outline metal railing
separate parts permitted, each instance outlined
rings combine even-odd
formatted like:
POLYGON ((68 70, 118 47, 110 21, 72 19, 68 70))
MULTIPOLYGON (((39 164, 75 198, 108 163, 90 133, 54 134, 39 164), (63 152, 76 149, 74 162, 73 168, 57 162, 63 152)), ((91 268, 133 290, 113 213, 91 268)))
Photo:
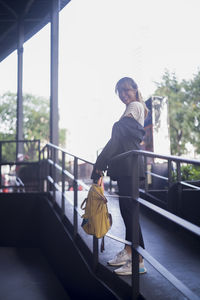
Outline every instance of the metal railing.
MULTIPOLYGON (((200 161, 198 160, 183 158, 176 156, 169 155, 171 156, 156 154, 151 152, 139 150, 140 151, 139 156, 141 153, 144 158, 145 174, 146 174, 145 178, 144 191, 146 195, 152 196, 153 194, 152 200, 153 198, 156 200, 156 204, 168 210, 171 210, 169 192, 173 185, 177 183, 177 199, 178 205, 180 205, 183 192, 187 190, 200 191, 200 161), (182 171, 181 167, 186 165, 199 166, 199 180, 182 180, 182 171), (167 176, 162 176, 153 172, 148 170, 148 166, 155 165, 151 163, 148 165, 148 158, 154 159, 158 159, 160 161, 164 161, 166 165, 167 171, 167 176), (150 188, 148 183, 149 179, 149 176, 160 180, 160 182, 165 182, 165 189, 158 188, 160 189, 152 189, 150 183, 150 188), (159 192, 165 192, 166 196, 164 200, 159 198, 159 192), (157 191, 157 196, 156 194, 157 191)), ((180 207, 178 207, 179 213, 181 217, 180 207)), ((157 165, 162 165, 162 163, 158 163, 157 165)))
POLYGON ((31 167, 36 166, 37 170, 37 183, 34 184, 30 183, 29 188, 34 188, 35 190, 39 190, 40 180, 40 140, 7 140, 9 141, 3 140, 5 141, 0 141, 0 191, 5 192, 3 191, 8 191, 24 192, 26 189, 26 184, 24 184, 23 179, 18 176, 18 171, 19 173, 20 168, 27 166, 31 167), (24 152, 19 155, 17 152, 18 147, 16 146, 21 143, 21 147, 24 152), (7 167, 8 170, 3 170, 7 167))
MULTIPOLYGON (((145 166, 147 165, 147 157, 160 158, 168 161, 168 178, 162 178, 168 181, 168 185, 170 188, 172 181, 172 162, 175 162, 177 166, 177 179, 180 184, 189 185, 181 180, 181 172, 180 167, 181 163, 186 163, 200 165, 200 161, 185 159, 174 156, 166 156, 140 150, 133 150, 116 156, 113 160, 118 160, 130 155, 134 155, 133 172, 132 177, 134 182, 132 192, 132 197, 134 205, 133 214, 133 234, 131 242, 112 235, 107 232, 106 236, 119 242, 131 246, 134 259, 132 265, 132 299, 136 299, 139 295, 139 255, 141 255, 161 274, 188 299, 195 300, 200 299, 190 289, 173 275, 144 249, 139 246, 139 206, 142 205, 178 225, 186 229, 196 235, 200 237, 200 227, 197 226, 151 203, 139 197, 139 179, 138 156, 141 155, 144 157, 145 166)), ((89 187, 82 181, 78 179, 78 164, 79 160, 92 165, 92 163, 69 153, 61 148, 49 143, 42 150, 42 158, 47 159, 49 171, 47 178, 47 191, 52 193, 54 203, 56 202, 55 191, 60 191, 62 195, 61 210, 61 214, 65 216, 65 200, 68 200, 65 195, 65 177, 67 176, 73 180, 74 197, 73 206, 73 235, 75 243, 78 232, 78 184, 84 185, 85 189, 89 191, 89 187), (73 175, 68 171, 66 170, 65 157, 67 154, 72 158, 73 166, 73 175), (62 183, 61 187, 58 185, 56 177, 57 175, 57 170, 61 173, 62 183), (58 163, 58 152, 61 153, 61 167, 58 163)), ((98 239, 93 236, 93 267, 94 273, 97 268, 98 262, 98 239)), ((147 167, 145 167, 146 171, 145 186, 147 191, 147 167)), ((190 184, 189 186, 199 190, 195 185, 190 184)), ((157 174, 150 173, 152 176, 156 176, 157 174)))

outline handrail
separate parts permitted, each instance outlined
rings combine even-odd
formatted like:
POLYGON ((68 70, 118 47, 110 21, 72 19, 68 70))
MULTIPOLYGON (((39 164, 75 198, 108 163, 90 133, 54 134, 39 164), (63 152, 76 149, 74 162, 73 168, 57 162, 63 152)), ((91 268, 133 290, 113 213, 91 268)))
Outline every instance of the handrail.
POLYGON ((93 166, 93 163, 77 156, 68 152, 62 148, 51 143, 47 143, 45 146, 45 147, 48 146, 49 146, 60 151, 64 152, 66 154, 71 156, 75 158, 75 157, 79 160, 84 161, 86 163, 92 164, 93 166))
POLYGON ((149 174, 154 176, 155 177, 168 181, 168 178, 154 173, 152 172, 147 171, 146 174, 149 174))
MULTIPOLYGON (((189 159, 176 156, 166 155, 161 155, 153 152, 141 150, 131 150, 124 153, 117 155, 111 159, 113 160, 111 161, 117 161, 126 157, 132 154, 137 155, 141 155, 145 157, 162 158, 160 159, 168 160, 168 164, 172 162, 173 161, 177 163, 177 164, 184 163, 196 165, 199 165, 200 167, 200 160, 189 159)), ((152 172, 146 171, 145 173, 164 180, 168 181, 170 185, 170 181, 169 178, 162 176, 159 175, 152 172)), ((182 185, 186 185, 197 190, 199 190, 200 188, 194 185, 185 182, 180 180, 179 183, 182 185)))
MULTIPOLYGON (((173 275, 158 262, 153 258, 150 255, 147 251, 140 247, 137 237, 138 229, 138 220, 139 204, 143 205, 149 209, 166 218, 176 224, 188 230, 194 234, 200 237, 200 228, 192 223, 185 220, 139 197, 139 185, 138 181, 134 186, 133 194, 131 198, 134 200, 136 214, 133 219, 134 221, 133 227, 135 231, 132 242, 126 241, 108 233, 107 233, 106 237, 116 240, 121 243, 124 243, 131 246, 132 248, 134 258, 133 263, 132 281, 133 297, 134 298, 139 294, 139 276, 137 263, 139 266, 139 253, 148 261, 168 280, 184 295, 190 299, 197 299, 198 297, 173 275)), ((80 182, 77 175, 78 159, 92 165, 92 163, 86 160, 69 153, 63 149, 50 143, 49 143, 43 148, 43 152, 46 148, 48 152, 48 157, 47 162, 55 169, 59 170, 63 176, 68 176, 74 181, 74 239, 76 238, 77 232, 77 215, 79 212, 77 205, 77 186, 80 182), (64 169, 65 166, 62 162, 62 167, 55 161, 56 151, 62 151, 62 160, 65 156, 65 154, 72 156, 74 159, 74 165, 75 173, 74 175, 64 169), (51 153, 52 157, 50 157, 49 150, 51 148, 55 150, 51 153)), ((132 150, 125 153, 120 154, 114 157, 112 161, 121 159, 130 155, 149 157, 160 158, 168 161, 168 170, 170 171, 170 165, 173 161, 177 163, 180 168, 180 163, 184 163, 200 165, 200 161, 172 156, 163 155, 141 150, 132 150)), ((67 199, 64 190, 64 177, 62 180, 62 190, 53 177, 48 174, 48 182, 52 183, 54 194, 55 196, 55 189, 58 190, 62 193, 62 200, 67 199)), ((97 242, 95 238, 93 238, 93 253, 94 271, 98 262, 98 247, 96 243, 97 242)), ((133 171, 134 175, 133 178, 138 178, 138 161, 133 166, 133 171)), ((180 170, 178 170, 179 183, 187 185, 192 188, 200 189, 192 184, 188 184, 180 180, 180 170)), ((170 183, 170 172, 168 178, 163 176, 160 176, 154 173, 151 173, 152 176, 156 176, 162 179, 166 180, 170 183)), ((64 206, 62 202, 62 207, 63 213, 64 215, 64 206)), ((146 175, 150 173, 147 170, 146 175)), ((53 172, 54 176, 55 172, 53 172)))
POLYGON ((198 187, 194 185, 190 184, 186 182, 180 181, 181 184, 186 186, 191 187, 197 190, 200 190, 200 187, 198 187))
POLYGON ((34 139, 32 140, 0 140, 0 143, 15 143, 22 142, 27 143, 36 142, 40 142, 40 139, 34 139))
POLYGON ((131 154, 137 154, 150 157, 159 158, 166 160, 176 161, 179 162, 191 164, 200 165, 200 159, 199 161, 194 159, 190 159, 184 158, 178 156, 168 155, 163 155, 156 153, 148 151, 140 150, 131 150, 124 153, 117 155, 113 158, 112 157, 112 161, 122 159, 120 158, 125 158, 125 157, 130 155, 131 154))
MULTIPOLYGON (((40 141, 39 139, 29 140, 25 139, 23 140, 0 140, 0 188, 1 190, 5 188, 5 187, 2 183, 2 170, 3 166, 10 166, 10 168, 13 166, 19 167, 17 166, 34 165, 38 165, 38 175, 37 182, 38 180, 38 185, 39 187, 40 179, 39 173, 40 171, 40 141), (23 145, 31 144, 35 144, 34 147, 34 157, 32 157, 32 160, 22 160, 18 159, 17 154, 17 149, 16 144, 20 144, 18 143, 23 143, 23 145), (13 152, 14 158, 16 159, 12 160, 7 160, 6 153, 6 147, 5 150, 5 159, 2 154, 2 151, 5 144, 10 144, 14 143, 13 152)), ((21 180, 19 185, 16 180, 16 185, 10 184, 10 181, 6 186, 6 188, 12 191, 14 191, 10 188, 17 188, 15 187, 22 188, 20 187, 26 188, 24 184, 24 187, 22 182, 21 180)), ((15 171, 16 173, 17 171, 17 167, 15 171)), ((25 148, 24 147, 22 152, 23 152, 25 148)))
POLYGON ((177 216, 151 203, 141 198, 138 198, 137 201, 144 206, 147 207, 155 212, 180 226, 197 235, 198 236, 200 236, 200 227, 197 226, 192 223, 177 216))
MULTIPOLYGON (((54 165, 54 162, 50 159, 48 159, 48 162, 52 165, 53 165, 60 171, 62 171, 62 167, 60 166, 56 163, 54 165)), ((81 180, 77 179, 77 183, 81 185, 87 190, 89 190, 89 187, 81 180)), ((66 170, 63 171, 65 175, 74 180, 75 178, 71 173, 66 170)))

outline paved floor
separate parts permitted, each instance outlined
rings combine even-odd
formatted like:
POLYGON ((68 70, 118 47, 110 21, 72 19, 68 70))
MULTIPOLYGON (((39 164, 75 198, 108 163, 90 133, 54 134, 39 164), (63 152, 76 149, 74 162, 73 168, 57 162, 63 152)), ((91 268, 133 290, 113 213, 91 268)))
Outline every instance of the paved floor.
MULTIPOLYGON (((168 223, 160 223, 143 209, 141 209, 140 220, 144 238, 146 250, 157 260, 197 295, 200 297, 200 240, 188 234, 183 234, 179 230, 175 231, 166 224, 168 223)), ((186 299, 175 287, 164 278, 147 262, 145 263, 148 273, 140 276, 140 285, 142 294, 144 295, 146 299, 179 300, 186 299)), ((113 220, 113 225, 110 231, 110 233, 119 237, 124 238, 124 225, 119 211, 118 198, 116 197, 108 197, 108 206, 109 210, 112 214, 113 220)), ((105 251, 99 254, 99 259, 100 263, 110 270, 113 271, 112 267, 107 266, 107 261, 113 257, 117 252, 123 248, 123 244, 108 238, 105 238, 105 251)), ((73 192, 67 192, 68 201, 66 201, 66 214, 72 223, 72 207, 69 201, 73 201, 73 192)), ((80 226, 79 233, 90 249, 92 250, 92 237, 88 236, 80 226)), ((78 207, 81 216, 83 213, 80 208, 80 204, 86 196, 88 192, 79 192, 78 201, 78 207)), ((121 276, 122 280, 131 285, 131 276, 121 276)), ((81 223, 81 218, 79 218, 79 226, 81 223)), ((58 198, 58 202, 60 202, 59 197, 58 198)))
POLYGON ((66 292, 58 280, 44 257, 38 248, 26 248, 4 247, 0 247, 0 300, 68 300, 70 299, 66 293, 66 292))

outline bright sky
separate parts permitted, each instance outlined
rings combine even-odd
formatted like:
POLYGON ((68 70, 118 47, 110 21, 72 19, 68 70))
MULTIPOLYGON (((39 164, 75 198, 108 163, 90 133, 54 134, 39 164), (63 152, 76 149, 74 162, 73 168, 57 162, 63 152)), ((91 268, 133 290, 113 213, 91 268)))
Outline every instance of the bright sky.
MULTIPOLYGON (((59 92, 60 126, 68 129, 67 144, 67 150, 89 160, 95 161, 96 150, 104 146, 110 136, 112 124, 118 120, 124 109, 114 92, 116 82, 123 76, 129 76, 135 79, 145 99, 152 95, 155 89, 154 81, 160 81, 165 69, 175 72, 179 79, 191 79, 200 66, 200 42, 199 35, 200 21, 199 17, 200 5, 199 0, 115 0, 73 0, 60 12, 60 47, 59 70, 59 92)), ((24 45, 24 91, 36 95, 49 97, 50 89, 50 64, 50 26, 48 25, 24 45)), ((0 94, 8 90, 16 92, 17 82, 17 62, 16 51, 0 64, 0 94)))

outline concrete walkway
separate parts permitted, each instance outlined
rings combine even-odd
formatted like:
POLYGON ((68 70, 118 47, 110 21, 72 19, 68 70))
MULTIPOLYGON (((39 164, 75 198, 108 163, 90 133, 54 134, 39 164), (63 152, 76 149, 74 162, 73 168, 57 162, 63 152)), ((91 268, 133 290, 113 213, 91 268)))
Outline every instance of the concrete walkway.
POLYGON ((36 248, 27 248, 5 247, 0 247, 0 300, 24 300, 22 299, 31 300, 70 300, 70 298, 57 278, 54 273, 40 249, 36 248))
MULTIPOLYGON (((146 250, 159 262, 196 294, 200 297, 200 240, 186 232, 183 232, 177 228, 177 230, 169 226, 168 222, 161 222, 145 209, 141 207, 140 214, 140 221, 144 238, 146 250)), ((140 276, 140 288, 142 295, 147 299, 178 300, 187 299, 162 276, 147 262, 145 263, 148 273, 140 276)), ((124 225, 120 214, 118 202, 118 196, 107 196, 108 202, 108 208, 112 215, 113 219, 113 224, 109 233, 118 237, 124 239, 124 225)), ((99 253, 99 260, 101 264, 105 266, 110 273, 113 274, 113 282, 117 276, 113 272, 114 268, 107 265, 107 261, 112 258, 119 251, 123 248, 123 244, 106 237, 105 240, 105 250, 103 253, 99 253)), ((65 202, 66 215, 72 223, 73 217, 73 208, 71 204, 73 201, 73 192, 68 192, 66 193, 68 201, 65 202)), ((92 252, 92 237, 86 234, 81 227, 81 217, 79 217, 79 234, 91 250, 92 252)), ((78 192, 78 205, 80 216, 83 212, 80 208, 81 203, 87 195, 87 191, 82 192, 78 192)), ((131 285, 131 276, 120 276, 121 280, 125 282, 126 284, 131 285)), ((57 192, 57 201, 60 206, 60 196, 57 192)))

